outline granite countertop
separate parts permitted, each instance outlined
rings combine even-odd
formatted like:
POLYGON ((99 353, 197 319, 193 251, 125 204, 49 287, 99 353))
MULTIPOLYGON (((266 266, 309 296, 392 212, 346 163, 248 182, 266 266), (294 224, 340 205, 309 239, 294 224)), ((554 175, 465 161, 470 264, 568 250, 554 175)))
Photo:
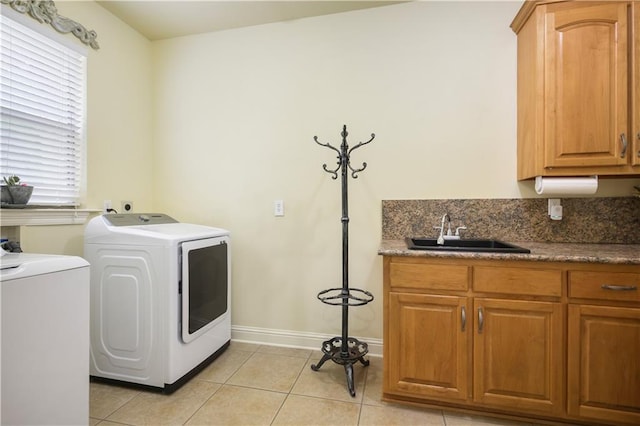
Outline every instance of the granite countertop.
POLYGON ((531 254, 513 253, 493 253, 440 251, 418 250, 409 250, 404 240, 390 239, 382 241, 377 254, 388 256, 407 256, 418 257, 451 258, 511 260, 522 260, 560 262, 576 262, 617 264, 640 265, 640 244, 598 244, 564 243, 518 242, 512 241, 508 242, 531 250, 531 254))

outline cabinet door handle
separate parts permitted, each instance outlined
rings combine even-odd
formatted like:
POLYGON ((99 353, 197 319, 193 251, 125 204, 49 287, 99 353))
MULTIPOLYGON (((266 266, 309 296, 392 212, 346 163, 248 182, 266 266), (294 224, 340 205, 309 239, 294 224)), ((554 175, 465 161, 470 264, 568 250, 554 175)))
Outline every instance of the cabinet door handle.
POLYGON ((637 290, 637 286, 633 285, 618 285, 604 284, 600 287, 605 290, 622 291, 633 291, 637 290))
POLYGON ((461 331, 464 332, 466 327, 466 308, 463 306, 461 309, 461 331))
POLYGON ((628 145, 627 140, 625 133, 622 133, 620 136, 621 148, 620 158, 625 158, 626 156, 627 149, 628 145))
POLYGON ((483 330, 484 322, 484 317, 482 308, 478 308, 478 333, 481 334, 483 330))
MULTIPOLYGON (((640 141, 640 132, 638 132, 636 136, 637 136, 638 141, 640 141)), ((637 155, 640 159, 640 149, 639 150, 638 148, 637 155)))

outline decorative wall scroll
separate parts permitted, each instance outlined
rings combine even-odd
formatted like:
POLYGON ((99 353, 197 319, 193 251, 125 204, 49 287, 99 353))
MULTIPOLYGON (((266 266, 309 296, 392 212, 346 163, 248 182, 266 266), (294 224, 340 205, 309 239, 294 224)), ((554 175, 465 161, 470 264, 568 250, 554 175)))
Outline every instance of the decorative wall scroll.
POLYGON ((96 40, 97 36, 96 32, 92 30, 88 30, 82 25, 64 16, 58 15, 54 1, 50 0, 0 0, 0 3, 11 6, 14 10, 20 13, 27 13, 33 18, 42 23, 48 23, 56 30, 61 33, 66 34, 71 32, 75 36, 83 43, 97 50, 99 46, 96 40))

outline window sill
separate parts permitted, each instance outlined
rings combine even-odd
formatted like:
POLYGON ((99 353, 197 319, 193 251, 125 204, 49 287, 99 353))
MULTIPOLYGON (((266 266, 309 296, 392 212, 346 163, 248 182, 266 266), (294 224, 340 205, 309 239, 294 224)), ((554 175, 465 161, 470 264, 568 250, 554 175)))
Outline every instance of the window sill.
POLYGON ((6 209, 0 209, 0 222, 1 226, 27 226, 50 225, 79 225, 85 223, 90 214, 102 212, 101 210, 93 209, 49 209, 45 208, 27 209, 6 209))

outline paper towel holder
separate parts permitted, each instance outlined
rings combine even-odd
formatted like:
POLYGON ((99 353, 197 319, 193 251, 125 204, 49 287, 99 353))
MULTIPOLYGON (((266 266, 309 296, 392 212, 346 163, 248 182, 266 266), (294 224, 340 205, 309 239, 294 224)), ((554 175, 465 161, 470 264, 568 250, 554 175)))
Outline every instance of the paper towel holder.
POLYGON ((561 204, 561 200, 559 199, 550 199, 552 198, 548 199, 548 214, 552 220, 562 220, 563 208, 561 204))
POLYGON ((539 195, 548 195, 552 196, 565 195, 591 195, 596 193, 598 188, 598 178, 597 174, 592 176, 570 177, 550 177, 536 176, 534 186, 535 191, 539 195))

